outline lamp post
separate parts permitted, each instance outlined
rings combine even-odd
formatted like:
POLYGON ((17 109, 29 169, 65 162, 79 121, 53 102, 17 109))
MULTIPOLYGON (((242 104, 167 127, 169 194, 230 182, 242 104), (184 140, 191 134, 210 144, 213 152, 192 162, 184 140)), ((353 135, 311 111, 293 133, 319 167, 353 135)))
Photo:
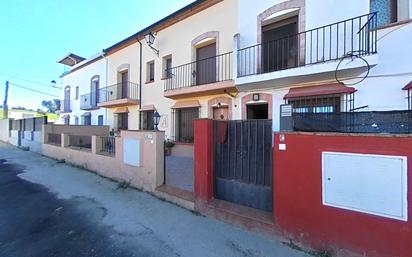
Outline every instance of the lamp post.
POLYGON ((158 126, 160 121, 160 117, 161 117, 159 113, 156 110, 153 115, 153 122, 155 127, 154 128, 155 131, 159 131, 158 126))

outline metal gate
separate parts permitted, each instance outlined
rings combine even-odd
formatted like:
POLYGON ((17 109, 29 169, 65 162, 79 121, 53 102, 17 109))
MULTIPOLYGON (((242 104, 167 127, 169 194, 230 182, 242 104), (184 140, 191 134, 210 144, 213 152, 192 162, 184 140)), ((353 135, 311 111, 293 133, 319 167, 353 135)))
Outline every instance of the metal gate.
POLYGON ((215 154, 214 159, 215 167, 215 196, 216 198, 251 207, 267 211, 272 211, 273 207, 273 191, 272 187, 273 183, 272 160, 272 120, 249 120, 235 121, 214 121, 214 142, 215 154))

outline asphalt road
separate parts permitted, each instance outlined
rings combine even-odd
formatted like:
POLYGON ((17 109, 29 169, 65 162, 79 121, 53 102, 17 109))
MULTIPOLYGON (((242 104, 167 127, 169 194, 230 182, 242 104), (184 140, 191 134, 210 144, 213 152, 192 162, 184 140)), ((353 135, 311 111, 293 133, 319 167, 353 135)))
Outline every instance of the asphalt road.
POLYGON ((24 151, 0 142, 0 257, 127 257, 131 256, 142 257, 167 257, 171 256, 196 257, 302 257, 308 256, 268 237, 240 229, 210 218, 196 215, 184 209, 158 199, 146 193, 130 188, 125 189, 119 188, 118 184, 84 170, 60 163, 32 152, 24 151))

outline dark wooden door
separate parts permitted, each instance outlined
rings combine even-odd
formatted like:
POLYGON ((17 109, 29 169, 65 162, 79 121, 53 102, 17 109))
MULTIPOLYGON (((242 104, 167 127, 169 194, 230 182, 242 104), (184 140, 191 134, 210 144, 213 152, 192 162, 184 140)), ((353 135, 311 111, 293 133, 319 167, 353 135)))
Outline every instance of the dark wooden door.
POLYGON ((273 71, 280 70, 297 66, 298 48, 297 50, 298 43, 298 39, 296 35, 298 30, 297 23, 297 18, 293 17, 284 21, 268 25, 262 28, 262 59, 264 72, 269 72, 273 71))
POLYGON ((121 91, 122 93, 121 98, 127 98, 128 96, 128 71, 126 71, 121 73, 121 91))
POLYGON ((214 120, 214 142, 215 156, 214 160, 215 182, 215 197, 227 201, 267 211, 273 211, 273 194, 272 137, 272 122, 269 120, 218 121, 214 120))
POLYGON ((203 47, 197 48, 196 53, 196 60, 197 58, 196 67, 196 84, 199 85, 205 84, 212 83, 216 82, 216 43, 214 43, 203 47))

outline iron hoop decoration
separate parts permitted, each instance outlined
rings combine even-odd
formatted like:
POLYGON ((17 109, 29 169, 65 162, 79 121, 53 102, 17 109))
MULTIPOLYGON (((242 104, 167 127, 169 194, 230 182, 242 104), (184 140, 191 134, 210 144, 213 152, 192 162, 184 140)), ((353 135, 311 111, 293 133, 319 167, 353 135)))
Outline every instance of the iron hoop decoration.
POLYGON ((367 51, 359 50, 357 51, 353 51, 349 52, 342 57, 339 62, 335 70, 335 80, 340 84, 351 86, 356 85, 362 82, 369 76, 370 70, 370 65, 366 59, 360 55, 367 54, 369 53, 367 51), (345 83, 338 78, 338 74, 339 68, 343 61, 348 58, 350 58, 353 60, 357 58, 362 60, 362 61, 366 63, 367 69, 366 74, 358 81, 354 83, 345 83))

